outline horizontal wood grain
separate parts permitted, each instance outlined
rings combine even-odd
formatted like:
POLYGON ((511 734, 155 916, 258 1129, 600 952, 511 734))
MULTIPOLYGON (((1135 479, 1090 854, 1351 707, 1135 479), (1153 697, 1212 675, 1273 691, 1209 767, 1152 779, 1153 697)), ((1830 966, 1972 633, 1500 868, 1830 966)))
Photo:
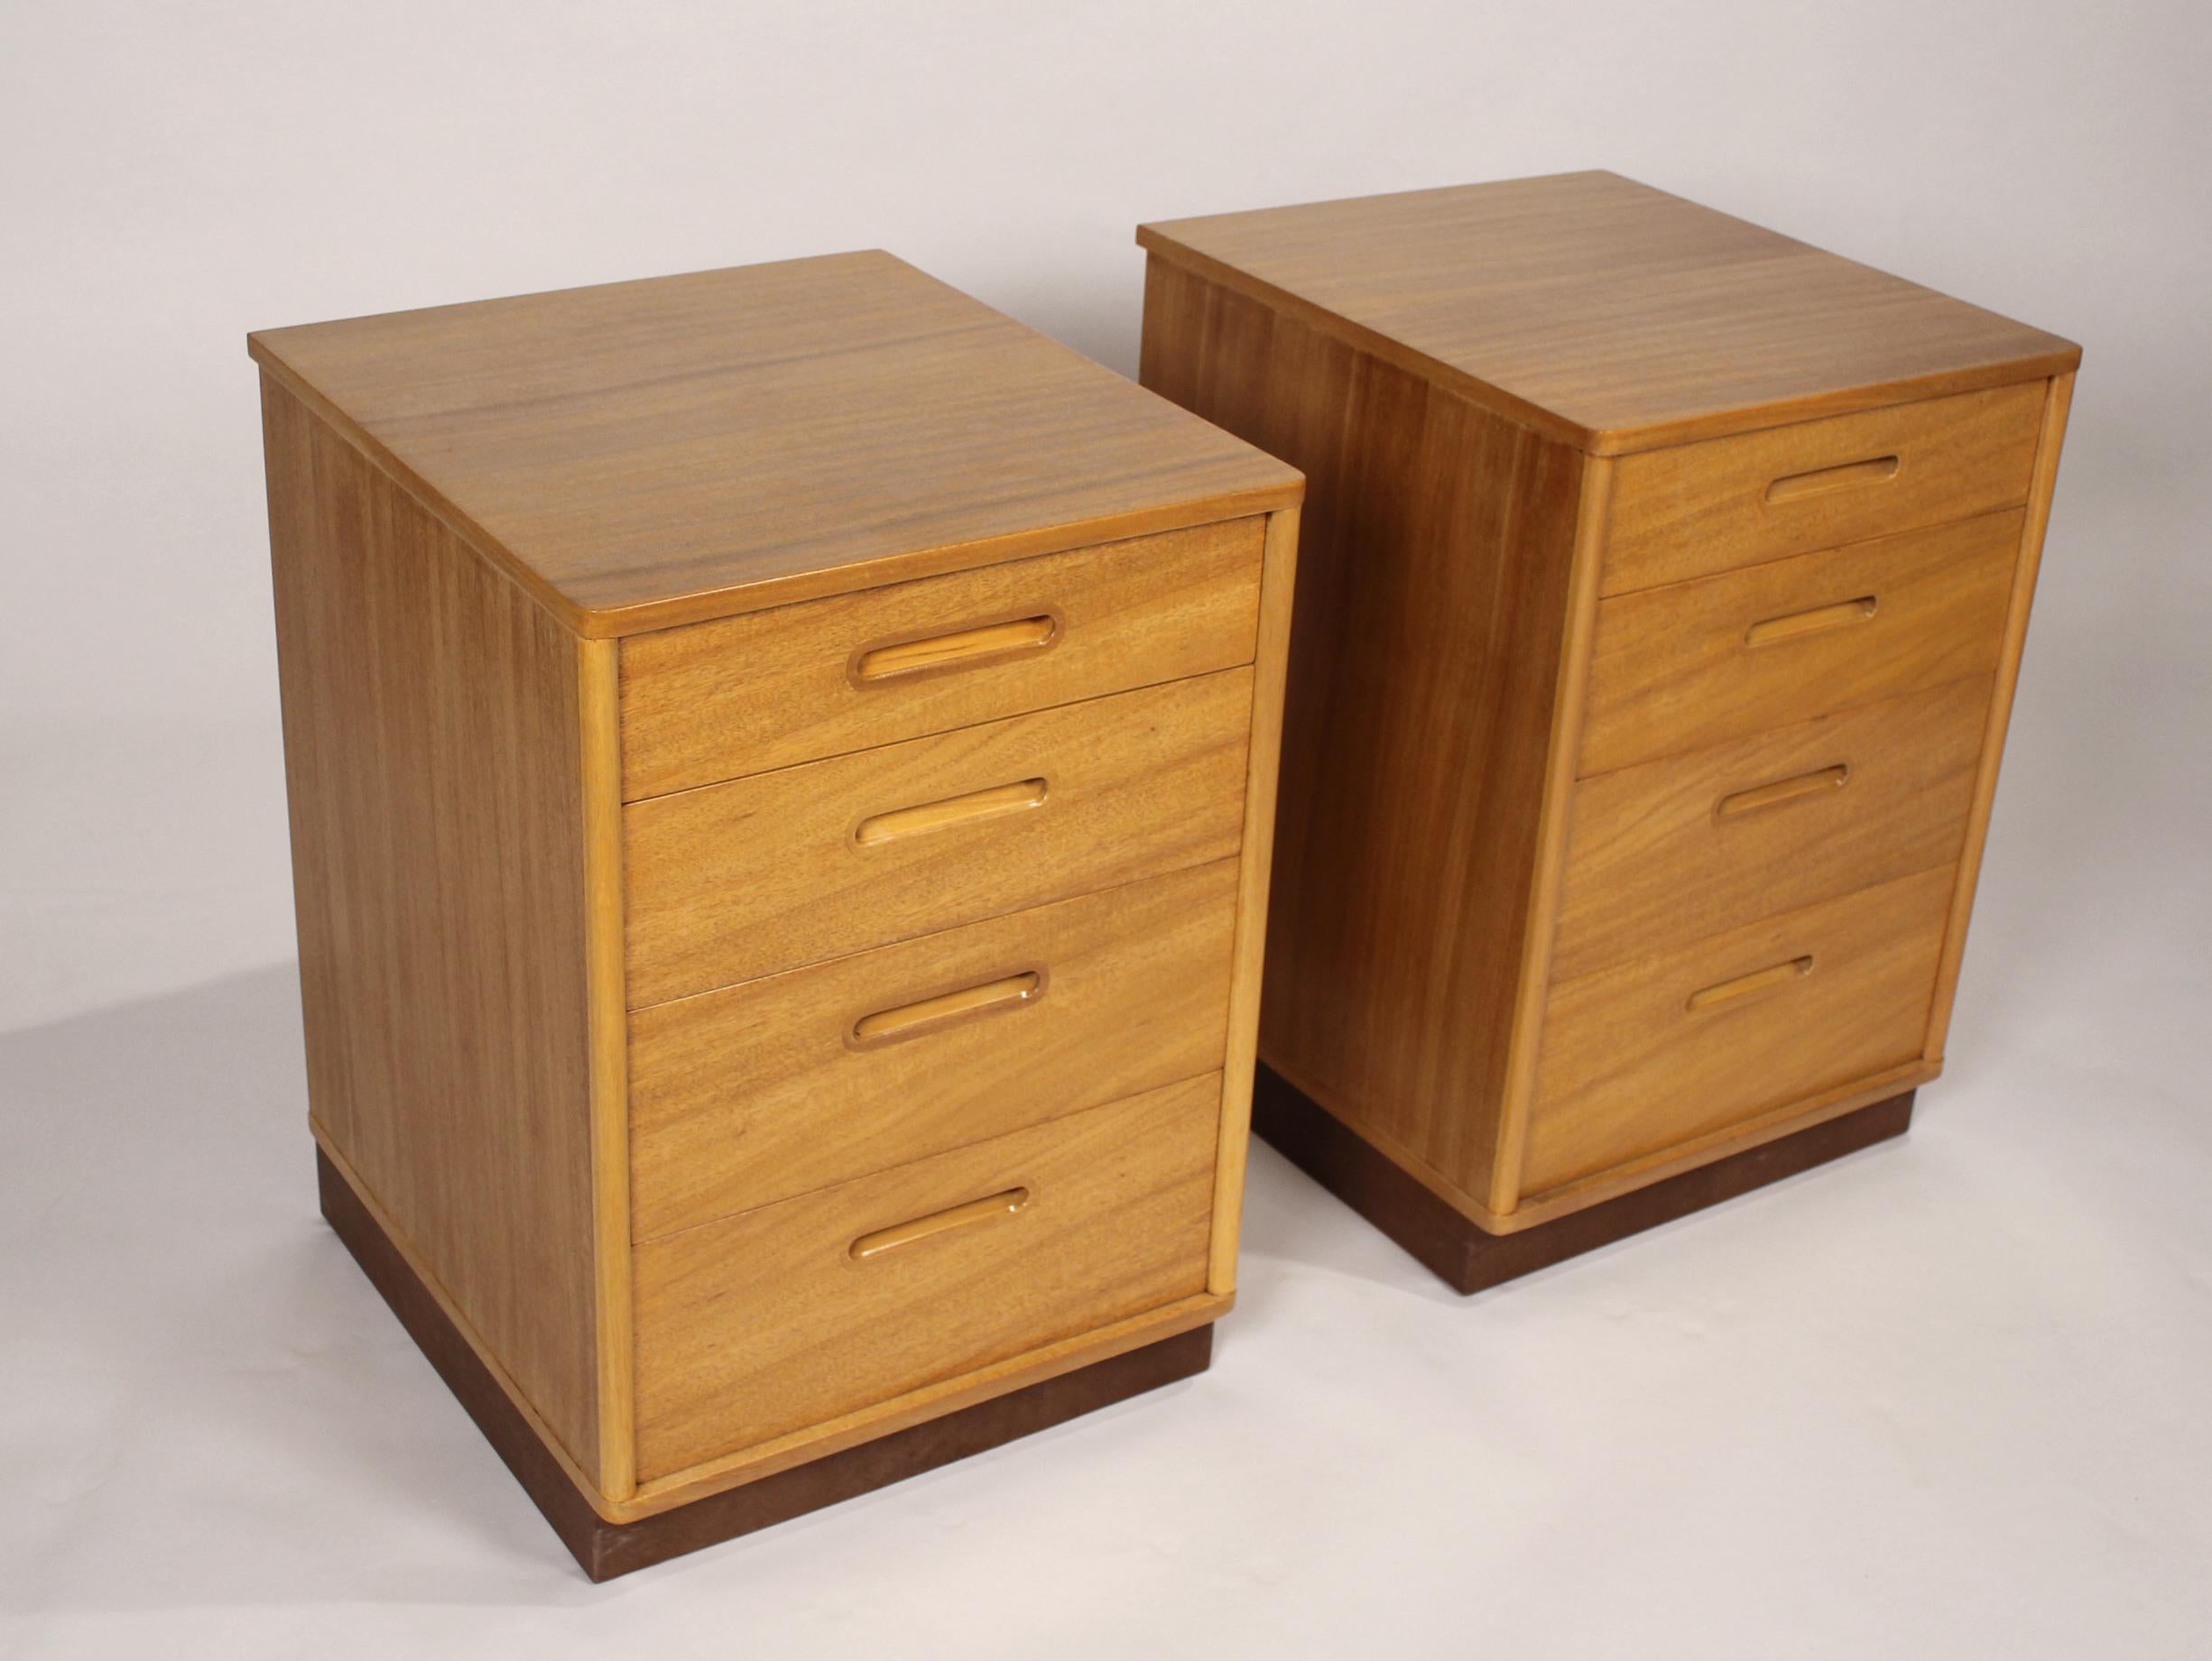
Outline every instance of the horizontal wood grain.
POLYGON ((255 358, 338 426, 370 458, 580 634, 623 634, 1291 505, 1301 490, 1292 470, 884 252, 860 252, 266 330, 248 337, 255 358))
MULTIPOLYGON (((1813 1139, 1824 1149, 1902 1127, 1895 1099, 1935 1076, 1950 968, 1937 974, 1927 1052, 1753 1108, 1726 1100, 1707 1130, 1693 1070, 1649 1069, 1650 1113, 1680 1134, 1647 1144, 1634 1114, 1561 1180, 1523 1158, 1541 1067, 1605 1065, 1603 1043, 1553 1031, 1556 989, 1964 859, 1942 962, 1954 966, 1990 782, 2025 608, 2026 581, 2078 347, 2064 340, 1609 173, 1581 173, 1209 217, 1139 228, 1147 260, 1143 382, 1308 473, 1262 1026, 1262 1061, 1424 1202, 1501 1238, 1607 1206, 1642 1186, 1709 1191, 1697 1167, 1776 1167, 1763 1149, 1881 1102, 1880 1127, 1813 1139)), ((1836 983, 1798 952, 1725 967, 1678 991, 1680 1016, 1746 1022, 1836 983)), ((1597 1222, 1560 1238, 1611 1238, 1597 1222)))
POLYGON ((634 799, 1245 663, 1254 657, 1263 520, 1252 518, 972 570, 629 638, 622 643, 625 798, 634 799), (958 649, 928 652, 929 645, 949 638, 958 649))
POLYGON ((1046 990, 1047 974, 1040 968, 1022 971, 872 1010, 853 1021, 845 1035, 849 1047, 858 1049, 876 1048, 935 1034, 953 1025, 994 1013, 1008 1013, 1034 1006, 1046 990))
POLYGON ((1545 1040, 1525 1147, 1522 1183, 1531 1193, 1552 1188, 1912 1061, 1920 1055, 1956 866, 1945 865, 1553 985, 1547 1003, 1545 1040))
POLYGON ((636 1255, 639 1469, 650 1480, 1204 1291, 1221 1080, 1214 1074, 642 1245, 636 1255), (979 1202, 991 1202, 995 1214, 859 1258, 855 1243, 979 1202), (1014 1189, 1027 1190, 1018 1208, 996 1204, 1014 1189))
POLYGON ((880 1428, 856 1438, 851 1419, 822 1437, 822 1452, 772 1469, 768 1456, 721 1473, 720 1487, 703 1478, 685 1498, 673 1498, 666 1486, 653 1497, 611 1503, 569 1464, 428 1278, 328 1154, 319 1149, 318 1174, 322 1210, 330 1226, 590 1578, 600 1581, 833 1504, 1205 1370, 1210 1352, 1210 1322, 1231 1300, 1206 1297, 1181 1300, 1094 1335, 1087 1346, 1052 1346, 878 1409, 880 1428), (917 1398, 930 1398, 935 1412, 917 1411, 917 1398))
POLYGON ((626 809, 630 998, 634 1009, 858 950, 1237 854, 1254 673, 1241 669, 1024 715, 630 805, 626 809), (863 844, 856 834, 863 824, 996 789, 1038 798, 1016 811, 944 817, 939 827, 863 844))
POLYGON ((1231 1306, 1283 640, 1300 480, 1291 468, 897 263, 871 254, 278 331, 248 343, 263 367, 314 1112, 332 1218, 399 1307, 537 1497, 554 1485, 596 1575, 651 1531, 662 1555, 804 1509, 1203 1364, 1206 1326, 1231 1306))
POLYGON ((1610 172, 1591 171, 1268 208, 1142 226, 1136 238, 1153 255, 1514 422, 1596 455, 1614 454, 1982 386, 2035 380, 2074 367, 2080 350, 2070 342, 1610 172))
POLYGON ((1991 689, 1986 675, 1578 781, 1552 961, 1554 981, 1571 979, 1626 959, 1672 950, 1738 925, 1958 859, 1991 689))
POLYGON ((2020 538, 2022 515, 2015 510, 1606 599, 1598 607, 1578 768, 1587 776, 1995 669, 2020 538))
POLYGON ((2037 381, 1639 454, 1619 464, 1608 538, 1603 591, 1609 595, 1696 577, 1795 554, 2018 506, 2027 496, 2042 406, 2042 382, 2037 381), (1837 482, 1835 487, 1773 495, 1776 481, 1819 471, 1837 482), (1874 474, 1839 472, 1837 465, 1875 454, 1897 464, 1874 474))
POLYGON ((641 1241, 1221 1067, 1239 864, 1233 859, 986 921, 632 1013, 633 1222, 641 1241), (1032 992, 870 1044, 854 1041, 860 1022, 884 1010, 1025 974, 1036 978, 1032 992))

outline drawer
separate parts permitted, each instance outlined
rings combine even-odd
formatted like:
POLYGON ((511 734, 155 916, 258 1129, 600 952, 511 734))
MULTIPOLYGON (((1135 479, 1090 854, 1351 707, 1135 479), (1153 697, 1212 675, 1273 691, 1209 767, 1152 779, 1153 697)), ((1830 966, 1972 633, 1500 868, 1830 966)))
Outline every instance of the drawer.
POLYGON ((1524 1158, 1524 1191, 1541 1192, 1905 1064, 1924 1053, 1930 1004, 1956 869, 1948 865, 1725 932, 1692 945, 1555 985, 1549 995, 1524 1158))
POLYGON ((1615 466, 1602 592, 1610 595, 2022 504, 2026 497, 2041 418, 2046 383, 2037 381, 1623 457, 1615 466))
POLYGON ((632 804, 625 808, 629 996, 633 1008, 667 1001, 873 946, 1233 855, 1239 851, 1253 674, 1240 668, 632 804))
POLYGON ((633 1226, 639 1240, 664 1234, 1222 1067, 1239 862, 1228 860, 641 1010, 630 1019, 633 1226))
POLYGON ((2013 511, 1602 600, 1597 613, 1579 771, 1597 773, 1845 708, 1996 670, 2024 515, 2013 511))
POLYGON ((1217 1073, 679 1233, 635 1249, 636 1428, 640 1480, 649 1480, 1202 1292, 1206 1277, 1221 1080, 1217 1073))
POLYGON ((1254 656, 1263 520, 1250 518, 970 570, 631 638, 621 648, 621 725, 625 799, 651 796, 1246 663, 1254 656))
POLYGON ((1564 981, 1628 959, 1678 948, 1741 924, 1952 862, 1959 855, 1992 688, 1990 677, 1977 678, 1581 780, 1575 786, 1551 976, 1564 981))

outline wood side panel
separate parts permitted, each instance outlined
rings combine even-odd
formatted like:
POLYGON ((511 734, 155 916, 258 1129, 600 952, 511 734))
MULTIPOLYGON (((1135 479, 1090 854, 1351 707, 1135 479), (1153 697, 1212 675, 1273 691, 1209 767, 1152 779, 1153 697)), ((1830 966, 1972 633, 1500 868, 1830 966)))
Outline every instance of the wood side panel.
POLYGON ((2069 373, 2054 377, 2047 386, 2034 468, 1994 691, 1960 863, 1960 873, 1948 922, 1930 1017, 1926 1053, 1930 1063, 1939 1063, 1944 1052, 2020 669, 2069 410, 2075 376, 2069 373))
POLYGON ((640 1465, 656 1478, 1204 1291, 1220 1082, 1210 1075, 647 1243, 637 1249, 640 1465), (872 1250, 876 1236, 907 1236, 872 1250))
POLYGON ((967 926, 638 1011, 630 1017, 636 1238, 658 1236, 1222 1067, 1238 879, 1237 862, 1226 861, 967 926), (1024 974, 1036 977, 1032 992, 873 1042, 855 1041, 856 1024, 872 1014, 1024 974))
POLYGON ((1597 773, 1996 669, 2022 517, 2015 510, 1606 599, 1599 605, 1579 771, 1597 773))
POLYGON ((264 432, 310 1110, 322 1131, 578 1466, 602 1472, 587 885, 579 668, 575 639, 284 391, 264 379, 264 432))
POLYGON ((1741 923, 1953 862, 1959 857, 1990 692, 1989 678, 1980 677, 1581 780, 1578 785, 1552 966, 1554 980, 1570 979, 1628 959, 1675 949, 1741 923))
POLYGON ((625 797, 635 799, 1247 663, 1254 658, 1264 520, 1254 517, 1063 554, 1016 561, 631 638, 622 644, 625 797), (920 667, 876 674, 871 651, 934 639, 952 643, 920 667), (1018 644, 993 649, 994 635, 975 624, 1011 626, 1018 644), (963 634, 976 643, 962 655, 963 634))
POLYGON ((1485 1196, 1495 1158, 1509 1032, 1524 946, 1584 458, 1289 318, 1154 257, 1148 268, 1142 377, 1147 384, 1308 474, 1283 728, 1260 1056, 1336 1112, 1421 1156, 1458 1187, 1485 1196))
POLYGON ((1242 669, 977 725, 626 807, 630 999, 639 1008, 866 947, 1236 854, 1240 838, 1254 671, 1242 669), (902 831, 869 841, 871 822, 902 831))

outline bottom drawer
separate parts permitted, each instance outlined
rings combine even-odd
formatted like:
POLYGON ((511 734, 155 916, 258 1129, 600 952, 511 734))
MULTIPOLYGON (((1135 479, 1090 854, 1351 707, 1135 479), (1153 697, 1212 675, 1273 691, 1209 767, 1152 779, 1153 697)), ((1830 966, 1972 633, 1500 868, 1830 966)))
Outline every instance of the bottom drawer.
POLYGON ((658 1477, 1202 1291, 1206 1282, 1221 1075, 1215 1073, 643 1244, 635 1250, 636 1434, 640 1480, 658 1477))
POLYGON ((1915 1059, 1923 1051, 1938 961, 1957 872, 1948 865, 1739 927, 1685 947, 1554 984, 1548 1001, 1522 1177, 1524 1193, 1538 1194, 1915 1059))

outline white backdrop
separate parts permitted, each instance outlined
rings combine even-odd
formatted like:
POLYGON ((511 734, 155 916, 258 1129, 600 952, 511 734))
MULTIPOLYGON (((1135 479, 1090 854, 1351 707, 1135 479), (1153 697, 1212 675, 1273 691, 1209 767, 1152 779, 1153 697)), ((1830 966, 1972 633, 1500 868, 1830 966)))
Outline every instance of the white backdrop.
POLYGON ((1516 5, 1337 3, 843 6, 25 4, 0 11, 0 569, 10 621, 0 661, 0 1363, 15 1398, 0 1428, 0 1651, 64 1655, 224 1641, 229 1654, 459 1652, 491 1637, 671 1653, 1334 1653, 1377 1647, 1678 1654, 2187 1654, 2212 1615, 2204 1380, 2212 1370, 2212 1140, 2195 1039, 2205 1024, 2212 489, 2207 9, 2185 1, 1516 5), (2087 353, 1947 1076, 1907 1142, 1463 1306, 1268 1154, 1255 1159, 1245 1296, 1206 1380, 824 1517, 596 1592, 584 1585, 311 1217, 301 1084, 251 328, 878 245, 1125 372, 1135 362, 1142 219, 1606 165, 2078 339, 2087 353))

